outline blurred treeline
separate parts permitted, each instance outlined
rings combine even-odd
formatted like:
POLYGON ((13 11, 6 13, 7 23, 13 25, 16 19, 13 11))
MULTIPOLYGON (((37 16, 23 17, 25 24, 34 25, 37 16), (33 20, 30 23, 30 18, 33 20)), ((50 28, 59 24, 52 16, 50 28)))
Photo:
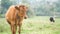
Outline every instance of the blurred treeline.
POLYGON ((9 7, 9 6, 13 5, 22 4, 20 3, 25 4, 27 5, 29 9, 27 13, 29 17, 36 16, 60 16, 60 0, 51 1, 41 0, 0 0, 0 17, 4 17, 6 12, 9 7))

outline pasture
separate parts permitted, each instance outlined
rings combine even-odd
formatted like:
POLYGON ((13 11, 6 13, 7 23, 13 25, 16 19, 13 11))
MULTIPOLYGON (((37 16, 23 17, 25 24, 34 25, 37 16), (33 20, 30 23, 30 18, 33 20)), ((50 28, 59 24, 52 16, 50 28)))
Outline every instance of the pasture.
MULTIPOLYGON (((60 34, 60 18, 56 18, 55 21, 55 23, 51 23, 49 20, 49 17, 47 16, 36 16, 38 17, 27 18, 29 19, 24 19, 21 30, 22 30, 21 33, 22 34, 60 34)), ((0 18, 0 34, 11 34, 10 26, 9 25, 6 21, 5 18, 0 18)), ((17 34, 18 34, 18 33, 17 32, 17 34)))

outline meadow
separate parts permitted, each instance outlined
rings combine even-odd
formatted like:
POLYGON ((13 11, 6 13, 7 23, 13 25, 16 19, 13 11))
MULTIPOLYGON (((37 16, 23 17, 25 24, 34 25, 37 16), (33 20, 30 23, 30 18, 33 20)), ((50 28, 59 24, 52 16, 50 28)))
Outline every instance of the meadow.
MULTIPOLYGON (((49 17, 48 16, 36 16, 36 17, 32 17, 32 18, 25 19, 23 20, 22 27, 21 27, 21 34, 60 34, 60 18, 55 18, 55 22, 53 23, 49 21, 49 17)), ((10 27, 9 24, 7 23, 5 18, 0 18, 0 34, 11 34, 11 30, 10 30, 10 27)), ((17 31, 18 32, 18 31, 17 31)), ((18 33, 17 34, 18 34, 18 33)))

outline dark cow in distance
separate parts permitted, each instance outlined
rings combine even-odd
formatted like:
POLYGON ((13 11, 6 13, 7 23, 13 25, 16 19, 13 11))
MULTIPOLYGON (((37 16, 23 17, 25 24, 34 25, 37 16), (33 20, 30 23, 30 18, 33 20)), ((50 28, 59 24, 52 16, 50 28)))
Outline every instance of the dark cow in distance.
POLYGON ((11 5, 6 13, 5 17, 8 23, 10 24, 11 28, 12 34, 16 34, 17 28, 18 25, 18 30, 19 34, 20 34, 21 30, 21 27, 23 19, 26 19, 27 17, 26 13, 28 8, 24 5, 16 5, 18 6, 12 5, 12 7, 11 5))
POLYGON ((52 17, 50 17, 49 21, 50 19, 50 22, 55 22, 54 18, 52 17))

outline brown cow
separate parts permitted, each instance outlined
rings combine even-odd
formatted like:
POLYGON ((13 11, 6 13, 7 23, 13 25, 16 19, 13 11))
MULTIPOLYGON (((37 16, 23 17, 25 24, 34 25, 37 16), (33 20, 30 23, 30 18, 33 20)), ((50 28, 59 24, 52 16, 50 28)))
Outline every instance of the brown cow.
POLYGON ((16 34, 17 26, 20 28, 18 30, 19 34, 20 34, 22 22, 24 18, 27 18, 26 11, 27 13, 27 7, 23 5, 19 5, 17 6, 13 5, 12 7, 11 5, 7 12, 5 16, 6 19, 9 24, 10 24, 11 28, 12 34, 16 34))

